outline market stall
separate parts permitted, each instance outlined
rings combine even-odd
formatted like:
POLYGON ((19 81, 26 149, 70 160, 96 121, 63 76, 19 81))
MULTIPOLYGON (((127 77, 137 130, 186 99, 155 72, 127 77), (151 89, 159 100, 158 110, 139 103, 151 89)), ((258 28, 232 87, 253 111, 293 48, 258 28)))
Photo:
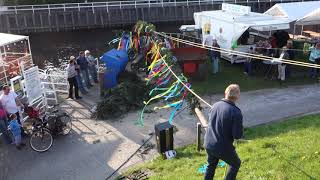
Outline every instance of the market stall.
POLYGON ((16 35, 10 34, 0 33, 0 81, 1 85, 8 84, 13 84, 11 87, 19 89, 21 85, 20 82, 23 70, 29 69, 33 65, 30 47, 29 41, 29 37, 27 36, 16 35))
POLYGON ((319 24, 320 26, 320 1, 311 1, 309 2, 300 2, 284 3, 280 3, 276 4, 264 13, 265 14, 271 15, 275 17, 287 18, 292 24, 293 28, 293 34, 291 34, 291 38, 296 39, 302 39, 311 43, 315 43, 320 41, 319 24), (297 35, 298 29, 300 29, 300 33, 297 35), (297 11, 297 6, 299 8, 297 11))
MULTIPOLYGON (((247 6, 243 6, 223 3, 222 6, 222 10, 212 11, 205 11, 194 13, 195 27, 196 28, 202 29, 202 38, 204 42, 207 37, 212 37, 216 39, 220 47, 224 49, 232 49, 238 51, 245 52, 249 52, 249 47, 254 47, 257 42, 262 39, 267 39, 272 33, 272 31, 285 30, 290 28, 288 20, 284 18, 280 18, 265 14, 253 12, 251 12, 251 7, 247 6), (246 33, 246 39, 241 37, 246 33)), ((237 58, 229 53, 221 53, 222 57, 227 60, 231 61, 232 63, 236 63, 245 62, 246 58, 238 56, 237 58)))

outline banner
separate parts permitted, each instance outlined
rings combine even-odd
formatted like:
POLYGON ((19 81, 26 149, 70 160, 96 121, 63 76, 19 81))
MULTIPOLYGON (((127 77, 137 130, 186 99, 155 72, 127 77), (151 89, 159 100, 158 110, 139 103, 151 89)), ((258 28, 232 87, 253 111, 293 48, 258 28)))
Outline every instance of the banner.
POLYGON ((248 26, 247 26, 240 24, 228 22, 216 19, 212 19, 211 26, 211 30, 210 34, 216 39, 220 47, 224 49, 231 49, 232 45, 232 43, 237 41, 240 36, 247 30, 248 26))
POLYGON ((24 71, 24 81, 26 92, 27 97, 30 104, 35 100, 41 97, 42 95, 41 81, 40 80, 38 67, 36 66, 24 71))

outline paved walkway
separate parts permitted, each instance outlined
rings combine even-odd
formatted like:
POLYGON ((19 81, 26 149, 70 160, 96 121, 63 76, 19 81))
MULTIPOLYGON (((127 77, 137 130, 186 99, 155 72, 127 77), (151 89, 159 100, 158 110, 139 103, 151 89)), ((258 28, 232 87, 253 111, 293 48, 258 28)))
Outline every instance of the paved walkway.
MULTIPOLYGON (((99 97, 96 90, 82 100, 77 102, 68 100, 61 104, 62 109, 66 111, 73 116, 73 130, 70 135, 55 139, 53 147, 48 152, 42 153, 37 153, 27 147, 21 151, 16 150, 13 146, 6 146, 0 143, 0 180, 7 180, 103 180, 119 166, 141 145, 143 140, 149 137, 149 133, 154 131, 154 124, 164 121, 169 117, 170 112, 165 110, 159 111, 149 114, 145 114, 145 127, 138 127, 133 124, 140 115, 136 112, 130 113, 120 120, 114 121, 98 121, 90 119, 89 114, 89 109, 92 108, 95 102, 99 97)), ((254 91, 242 93, 239 105, 243 112, 245 126, 252 126, 265 123, 320 110, 320 85, 309 85, 304 86, 276 89, 254 91)), ((194 116, 190 115, 188 111, 184 111, 175 118, 174 123, 178 129, 175 135, 175 147, 193 143, 195 142, 196 132, 195 133, 196 121, 194 116)), ((154 148, 144 157, 135 156, 126 166, 135 164, 151 158, 156 153, 154 148)), ((216 95, 209 97, 203 97, 210 102, 213 102, 220 99, 223 95, 216 95)), ((207 107, 204 111, 208 111, 207 107)), ((154 137, 152 141, 154 144, 154 137)))

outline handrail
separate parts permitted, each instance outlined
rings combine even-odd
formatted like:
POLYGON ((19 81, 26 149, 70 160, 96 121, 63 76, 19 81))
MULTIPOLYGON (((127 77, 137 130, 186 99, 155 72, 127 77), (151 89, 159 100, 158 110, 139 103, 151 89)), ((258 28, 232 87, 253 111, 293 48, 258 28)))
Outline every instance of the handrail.
MULTIPOLYGON (((241 1, 237 0, 180 0, 182 1, 176 0, 131 0, 127 1, 117 1, 99 2, 77 3, 54 4, 27 5, 9 6, 3 6, 0 8, 0 12, 13 12, 18 13, 18 11, 30 11, 45 10, 49 10, 61 9, 59 10, 75 9, 92 8, 92 9, 96 8, 109 7, 120 7, 118 8, 130 7, 130 6, 135 8, 139 6, 151 7, 152 5, 159 6, 167 6, 186 5, 188 6, 192 4, 199 4, 197 5, 206 4, 219 4, 223 2, 235 3, 244 2, 242 3, 251 2, 249 3, 258 2, 280 2, 293 1, 291 0, 255 0, 251 1, 245 0, 241 1)), ((297 1, 304 1, 302 0, 294 0, 297 1)))

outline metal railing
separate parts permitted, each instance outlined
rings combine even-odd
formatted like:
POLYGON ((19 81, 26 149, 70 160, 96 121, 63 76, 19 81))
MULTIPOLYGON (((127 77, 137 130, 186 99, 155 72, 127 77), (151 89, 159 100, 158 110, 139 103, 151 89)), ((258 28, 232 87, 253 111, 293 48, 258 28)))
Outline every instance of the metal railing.
POLYGON ((32 5, 7 6, 3 6, 0 8, 0 12, 4 13, 5 12, 14 12, 16 13, 26 11, 31 11, 34 13, 35 11, 46 10, 50 12, 52 10, 62 10, 66 11, 68 10, 75 9, 79 11, 82 9, 92 9, 93 13, 97 8, 106 8, 108 12, 109 8, 119 8, 117 9, 126 8, 149 7, 153 7, 176 6, 185 6, 194 5, 211 4, 232 3, 236 4, 239 3, 251 3, 268 2, 272 3, 273 2, 283 2, 304 1, 302 0, 180 0, 134 0, 134 1, 131 0, 127 1, 117 1, 101 2, 79 3, 54 4, 32 5))

